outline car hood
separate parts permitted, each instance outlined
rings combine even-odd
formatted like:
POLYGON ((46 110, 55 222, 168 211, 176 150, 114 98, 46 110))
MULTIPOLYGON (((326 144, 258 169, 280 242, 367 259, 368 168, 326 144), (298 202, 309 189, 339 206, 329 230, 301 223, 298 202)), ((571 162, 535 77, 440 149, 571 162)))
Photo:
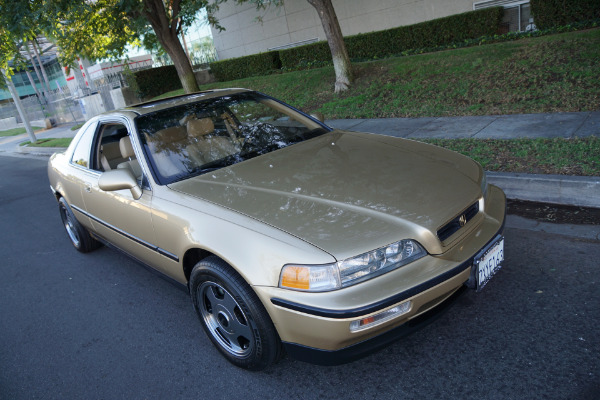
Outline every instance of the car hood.
POLYGON ((328 252, 338 259, 345 259, 405 238, 417 239, 431 254, 439 254, 443 250, 436 234, 438 229, 480 198, 481 167, 472 160, 453 152, 418 142, 379 135, 339 131, 334 131, 308 141, 303 142, 203 175, 169 185, 171 189, 218 204, 268 224, 304 240, 328 252))

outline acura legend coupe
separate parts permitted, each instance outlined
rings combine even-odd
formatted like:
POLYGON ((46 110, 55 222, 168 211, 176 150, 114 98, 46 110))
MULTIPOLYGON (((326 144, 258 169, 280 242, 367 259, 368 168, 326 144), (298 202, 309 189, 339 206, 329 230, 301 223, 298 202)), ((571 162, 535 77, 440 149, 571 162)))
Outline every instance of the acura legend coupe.
POLYGON ((94 117, 81 128, 66 151, 52 155, 48 168, 49 179, 68 238, 76 249, 86 253, 106 243, 186 287, 205 333, 225 358, 238 367, 260 371, 275 362, 284 351, 293 358, 324 365, 342 363, 370 353, 420 326, 467 287, 479 291, 499 269, 504 257, 505 195, 499 188, 488 184, 482 167, 468 157, 424 143, 382 135, 334 130, 319 120, 266 95, 245 89, 228 89, 203 92, 144 103, 94 117))

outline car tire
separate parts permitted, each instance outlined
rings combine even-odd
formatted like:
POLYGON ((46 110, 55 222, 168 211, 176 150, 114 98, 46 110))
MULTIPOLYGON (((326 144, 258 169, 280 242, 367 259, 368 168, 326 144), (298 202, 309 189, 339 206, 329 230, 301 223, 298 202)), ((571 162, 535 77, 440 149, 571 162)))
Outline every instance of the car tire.
POLYGON ((86 253, 96 249, 101 246, 101 243, 91 237, 86 228, 81 225, 74 215, 70 207, 64 198, 59 198, 59 211, 63 225, 72 244, 77 250, 83 253, 86 253))
POLYGON ((206 334, 217 348, 227 360, 238 367, 254 371, 263 370, 279 359, 281 352, 281 343, 271 319, 257 296, 247 283, 227 263, 216 257, 209 257, 196 264, 191 273, 190 280, 190 292, 194 306, 206 334))

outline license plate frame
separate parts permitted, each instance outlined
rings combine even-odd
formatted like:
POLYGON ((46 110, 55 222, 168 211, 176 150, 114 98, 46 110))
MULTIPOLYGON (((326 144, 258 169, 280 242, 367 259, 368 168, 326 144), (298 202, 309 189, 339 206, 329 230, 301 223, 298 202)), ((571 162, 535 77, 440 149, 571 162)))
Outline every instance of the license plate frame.
POLYGON ((504 237, 499 234, 493 241, 474 257, 473 266, 472 266, 476 284, 475 289, 479 293, 495 274, 501 269, 504 258, 504 237))

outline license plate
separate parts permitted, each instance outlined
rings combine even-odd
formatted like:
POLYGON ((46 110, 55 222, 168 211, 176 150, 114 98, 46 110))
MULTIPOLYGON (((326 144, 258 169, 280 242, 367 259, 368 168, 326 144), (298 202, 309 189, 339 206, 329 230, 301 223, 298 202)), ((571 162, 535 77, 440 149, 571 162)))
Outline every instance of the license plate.
POLYGON ((475 257, 473 266, 476 278, 476 290, 479 291, 485 286, 496 272, 501 268, 501 264, 504 259, 504 237, 500 237, 487 248, 487 249, 475 257))

